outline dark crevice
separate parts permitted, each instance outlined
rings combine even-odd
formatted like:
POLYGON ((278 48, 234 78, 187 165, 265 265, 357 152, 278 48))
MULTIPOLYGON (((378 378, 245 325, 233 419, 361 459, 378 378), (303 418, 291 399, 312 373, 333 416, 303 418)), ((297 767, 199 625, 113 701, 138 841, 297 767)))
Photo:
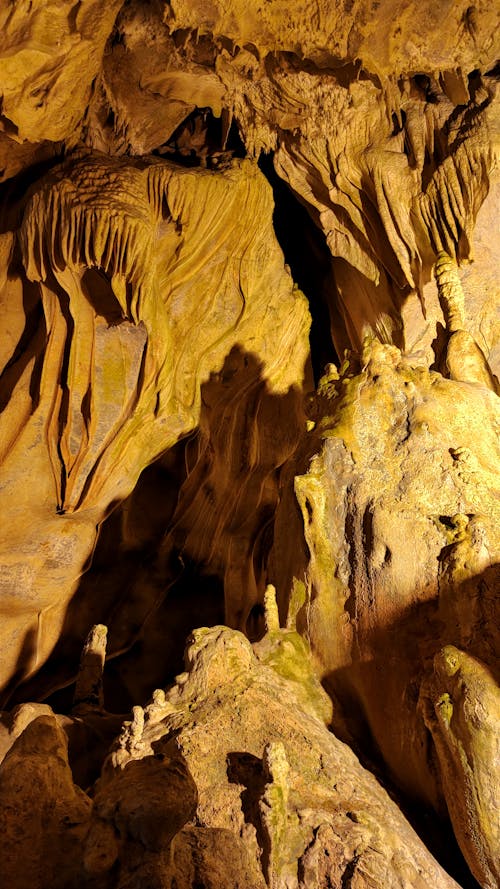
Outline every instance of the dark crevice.
POLYGON ((83 275, 81 284, 83 293, 91 305, 96 315, 104 317, 109 326, 113 326, 120 323, 123 319, 123 313, 122 308, 112 289, 110 278, 102 268, 87 268, 83 275))
POLYGON ((268 871, 271 849, 268 835, 263 828, 261 812, 261 802, 264 795, 267 780, 261 759, 249 752, 235 752, 228 753, 227 762, 227 775, 229 782, 241 786, 241 806, 245 823, 253 826, 260 847, 262 851, 261 866, 264 874, 268 871))
POLYGON ((392 134, 394 136, 400 133, 405 128, 407 117, 405 110, 401 110, 399 118, 395 112, 393 112, 391 117, 393 125, 393 129, 392 134))
POLYGON ((38 284, 23 280, 23 309, 25 316, 25 326, 15 347, 11 357, 0 371, 0 413, 6 408, 9 403, 15 388, 30 362, 34 359, 34 363, 30 378, 29 390, 32 401, 32 412, 38 406, 40 395, 40 384, 46 337, 46 331, 45 322, 38 284))
POLYGON ((47 144, 47 151, 50 152, 50 156, 31 164, 27 169, 23 170, 0 184, 0 234, 19 228, 26 203, 31 195, 33 188, 51 169, 61 163, 65 155, 63 143, 41 143, 41 147, 47 144))
POLYGON ((251 609, 247 618, 245 626, 245 633, 251 642, 255 642, 261 639, 265 631, 265 611, 263 605, 260 603, 256 603, 251 609))
POLYGON ((61 487, 60 494, 60 502, 57 506, 57 511, 60 515, 65 513, 64 505, 68 478, 63 454, 61 450, 61 438, 68 421, 71 396, 68 379, 72 343, 75 335, 75 326, 74 319, 71 313, 69 298, 54 279, 51 283, 52 291, 58 295, 60 308, 67 326, 67 334, 64 346, 59 382, 62 392, 59 414, 58 443, 57 450, 60 462, 60 483, 61 487))
POLYGON ((311 362, 316 385, 324 372, 325 365, 331 362, 338 364, 339 360, 332 339, 330 313, 326 293, 332 286, 333 273, 332 268, 332 258, 325 241, 324 235, 315 225, 306 209, 294 195, 284 181, 280 179, 274 168, 272 154, 261 155, 259 166, 272 187, 275 204, 273 219, 275 233, 294 280, 307 298, 312 319, 310 334, 311 362))
POLYGON ((341 878, 341 889, 350 889, 357 865, 361 856, 355 855, 351 861, 347 864, 341 878))
POLYGON ((153 155, 167 158, 188 167, 206 167, 210 169, 217 169, 234 158, 242 158, 246 156, 246 150, 239 133, 235 120, 230 118, 224 110, 220 117, 216 117, 209 108, 197 108, 180 124, 167 142, 153 151, 153 155))
POLYGON ((471 97, 472 101, 474 101, 477 92, 481 89, 483 85, 481 73, 479 69, 474 69, 468 76, 468 85, 469 93, 471 97))
POLYGON ((0 122, 2 130, 5 134, 11 137, 16 138, 18 135, 18 128, 8 117, 3 114, 0 114, 0 122))
POLYGON ((439 100, 439 91, 436 85, 427 74, 417 74, 413 76, 412 80, 414 84, 423 94, 427 103, 432 104, 437 104, 439 100))
POLYGON ((500 80, 500 60, 496 62, 496 64, 490 70, 485 73, 486 78, 487 77, 491 77, 500 80))

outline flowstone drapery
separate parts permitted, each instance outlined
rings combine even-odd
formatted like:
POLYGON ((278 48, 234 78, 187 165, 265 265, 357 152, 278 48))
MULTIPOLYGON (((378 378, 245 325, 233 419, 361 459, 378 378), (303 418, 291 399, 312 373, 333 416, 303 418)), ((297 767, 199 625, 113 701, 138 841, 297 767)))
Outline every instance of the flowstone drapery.
POLYGON ((499 885, 500 723, 498 608, 500 588, 499 465, 500 288, 498 274, 500 16, 494 4, 392 0, 375 3, 188 1, 0 3, 0 541, 2 634, 0 748, 0 859, 11 887, 262 887, 304 889, 499 885))

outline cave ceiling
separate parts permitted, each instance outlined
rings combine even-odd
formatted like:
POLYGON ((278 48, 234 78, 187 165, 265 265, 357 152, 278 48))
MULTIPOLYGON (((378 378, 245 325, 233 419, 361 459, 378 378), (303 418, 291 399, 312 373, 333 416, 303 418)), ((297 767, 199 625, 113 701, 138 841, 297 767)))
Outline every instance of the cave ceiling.
POLYGON ((10 886, 113 889, 213 887, 271 889, 478 887, 498 889, 500 848, 499 474, 500 278, 500 4, 491 0, 343 0, 108 0, 0 0, 0 607, 1 611, 0 848, 10 886), (45 837, 31 816, 33 781, 43 788, 38 815, 45 837))

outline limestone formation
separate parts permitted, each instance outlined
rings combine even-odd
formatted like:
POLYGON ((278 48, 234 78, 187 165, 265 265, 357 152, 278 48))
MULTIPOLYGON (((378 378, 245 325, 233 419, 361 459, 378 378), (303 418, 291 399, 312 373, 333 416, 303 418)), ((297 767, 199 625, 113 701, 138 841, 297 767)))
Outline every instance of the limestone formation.
MULTIPOLYGON (((483 682, 468 686, 468 708, 462 706, 464 731, 483 737, 476 724, 480 711, 491 711, 492 736, 498 740, 498 720, 488 701, 498 695, 498 643, 494 626, 500 586, 498 526, 498 398, 488 388, 475 384, 447 381, 438 374, 408 365, 397 349, 374 342, 366 343, 361 371, 347 369, 341 377, 323 380, 316 406, 317 420, 292 472, 308 551, 297 555, 287 550, 287 508, 278 519, 276 574, 278 588, 289 582, 283 566, 305 580, 302 607, 298 614, 298 626, 309 639, 321 665, 325 685, 341 705, 332 723, 341 736, 369 750, 369 737, 401 788, 440 810, 445 800, 453 820, 461 819, 457 836, 467 857, 472 843, 465 835, 496 835, 498 816, 498 784, 494 776, 488 791, 466 789, 472 778, 450 784, 449 763, 438 728, 431 730, 437 746, 429 745, 430 713, 425 690, 440 648, 451 645, 467 649, 464 658, 485 662, 483 682), (470 793, 480 797, 481 830, 475 825, 470 793), (306 474, 297 474, 297 467, 308 464, 309 454, 314 454, 306 474)), ((495 748, 481 755, 482 742, 477 739, 477 757, 486 756, 495 776, 499 758, 495 748)), ((480 873, 487 886, 494 884, 486 866, 480 873)))
POLYGON ((495 888, 500 882, 499 431, 500 8, 487 0, 379 0, 334 4, 321 0, 111 0, 0 0, 0 606, 2 617, 0 752, 0 873, 11 888, 24 887, 313 889, 451 886, 495 888))
POLYGON ((199 188, 199 173, 174 168, 170 163, 121 160, 86 154, 52 171, 28 199, 17 235, 19 256, 5 284, 5 320, 12 338, 11 351, 6 350, 5 395, 12 394, 2 417, 3 471, 7 482, 0 495, 3 510, 15 523, 2 529, 5 595, 13 602, 8 617, 15 625, 4 653, 4 678, 8 680, 28 635, 34 655, 22 658, 25 673, 46 657, 57 638, 66 607, 95 542, 95 529, 112 505, 129 494, 143 468, 197 425, 201 409, 200 384, 220 368, 234 344, 262 358, 268 389, 280 394, 302 381, 307 354, 308 309, 302 294, 294 288, 271 230, 271 190, 256 167, 242 160, 219 174, 200 173, 205 190, 199 188), (29 313, 36 315, 31 361, 18 354, 16 340, 22 331, 25 290, 30 293, 29 313), (14 518, 25 514, 29 504, 35 522, 29 540, 14 518), (19 486, 22 477, 30 480, 20 495, 19 486))
POLYGON ((480 384, 498 393, 498 388, 485 357, 480 348, 466 328, 464 313, 464 295, 456 264, 446 253, 441 252, 436 263, 436 276, 440 301, 443 311, 447 333, 449 334, 446 352, 444 373, 452 379, 480 384))
POLYGON ((475 658, 451 646, 447 646, 435 657, 429 697, 426 703, 426 723, 433 736, 443 776, 443 787, 454 828, 474 874, 480 884, 489 887, 496 887, 500 879, 498 854, 499 838, 498 800, 491 770, 499 761, 499 737, 498 730, 500 699, 499 689, 488 669, 475 658))

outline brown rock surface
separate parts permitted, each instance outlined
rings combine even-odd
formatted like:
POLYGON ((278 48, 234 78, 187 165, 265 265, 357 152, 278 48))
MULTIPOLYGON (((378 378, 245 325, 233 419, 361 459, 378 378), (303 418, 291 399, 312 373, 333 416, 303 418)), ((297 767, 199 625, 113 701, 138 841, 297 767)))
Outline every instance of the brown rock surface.
POLYGON ((67 760, 67 738, 53 715, 41 715, 29 723, 6 756, 0 767, 0 850, 2 866, 2 877, 6 885, 25 887, 57 886, 63 889, 79 885, 75 872, 75 861, 81 856, 81 847, 87 832, 91 803, 87 796, 74 784, 67 760))
POLYGON ((364 887, 453 885, 397 808, 409 812, 428 845, 466 888, 498 886, 500 782, 499 765, 499 303, 500 11, 496 3, 479 2, 274 0, 160 0, 0 2, 0 605, 2 628, 0 751, 1 859, 9 885, 125 887, 364 887), (144 709, 154 689, 168 686, 180 668, 184 639, 200 625, 188 647, 187 672, 144 709), (101 769, 108 747, 131 706, 135 715, 101 769), (390 798, 342 742, 347 742, 392 790, 390 798), (471 875, 447 838, 451 823, 471 875))
POLYGON ((167 693, 156 691, 151 705, 134 708, 133 720, 125 723, 89 800, 73 783, 68 762, 66 737, 53 714, 33 715, 0 765, 1 856, 4 876, 16 885, 98 886, 139 887, 147 883, 164 887, 192 886, 263 887, 310 887, 340 884, 348 878, 362 886, 366 880, 389 887, 456 886, 430 855, 392 801, 346 746, 335 738, 324 725, 331 713, 330 701, 314 675, 307 647, 295 631, 272 628, 253 649, 243 635, 224 627, 195 630, 186 651, 186 670, 167 693), (33 782, 41 792, 33 799, 33 782))
POLYGON ((254 648, 237 632, 219 627, 195 631, 186 650, 187 672, 178 677, 175 686, 143 710, 135 707, 133 723, 128 723, 96 786, 94 817, 85 854, 86 867, 94 860, 108 819, 112 818, 123 843, 118 886, 139 887, 155 872, 158 885, 205 886, 305 887, 341 885, 343 879, 361 887, 370 879, 374 885, 413 887, 456 885, 437 865, 374 778, 363 770, 353 753, 327 730, 324 723, 330 708, 327 696, 312 676, 306 647, 296 632, 273 630, 254 648), (172 801, 167 792, 156 802, 155 795, 160 789, 160 772, 175 770, 172 801), (172 842, 170 858, 162 857, 174 828, 179 831, 172 842), (197 793, 194 810, 189 810, 193 786, 197 793), (316 705, 312 705, 311 686, 315 682, 316 705), (137 842, 147 851, 145 855, 135 852, 137 842), (307 688, 308 709, 303 709, 303 695, 307 688), (185 789, 175 792, 176 781, 185 789))

